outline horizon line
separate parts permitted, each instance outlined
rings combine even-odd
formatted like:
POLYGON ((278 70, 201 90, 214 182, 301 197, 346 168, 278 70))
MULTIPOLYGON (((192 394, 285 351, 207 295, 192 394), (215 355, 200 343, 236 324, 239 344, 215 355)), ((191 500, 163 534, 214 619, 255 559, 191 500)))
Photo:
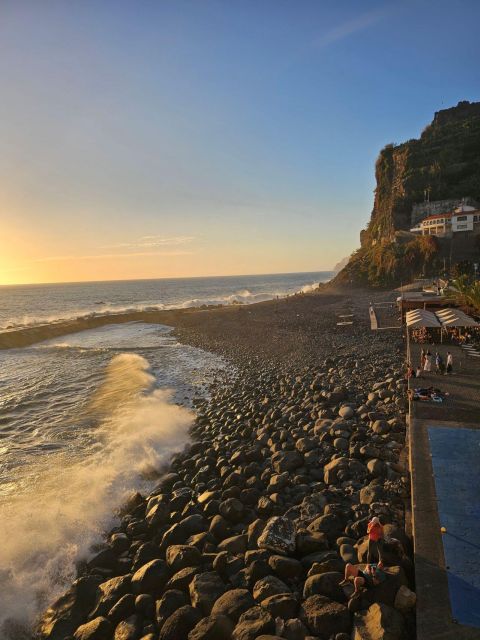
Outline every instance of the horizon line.
POLYGON ((160 277, 134 278, 99 280, 58 281, 44 282, 18 283, 0 284, 0 288, 13 287, 44 286, 53 285, 93 284, 117 282, 142 282, 156 280, 175 280, 196 279, 219 278, 249 277, 258 276, 291 275, 295 275, 319 273, 334 273, 333 267, 329 269, 323 269, 303 271, 297 271, 253 273, 230 274, 216 275, 184 276, 160 277))

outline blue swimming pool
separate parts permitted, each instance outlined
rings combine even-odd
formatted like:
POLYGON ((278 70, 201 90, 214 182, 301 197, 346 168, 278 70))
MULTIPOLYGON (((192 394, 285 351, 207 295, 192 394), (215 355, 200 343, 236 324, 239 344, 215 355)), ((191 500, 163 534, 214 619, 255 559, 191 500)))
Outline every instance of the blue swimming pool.
POLYGON ((453 618, 462 624, 480 628, 480 430, 461 428, 428 427, 428 431, 437 498, 440 523, 446 530, 442 537, 448 578, 449 592, 453 618))

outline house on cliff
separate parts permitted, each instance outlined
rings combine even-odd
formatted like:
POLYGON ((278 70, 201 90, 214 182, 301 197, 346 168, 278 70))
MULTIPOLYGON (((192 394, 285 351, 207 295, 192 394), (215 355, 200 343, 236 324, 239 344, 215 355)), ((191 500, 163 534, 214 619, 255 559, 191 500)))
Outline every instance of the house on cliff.
POLYGON ((410 229, 410 232, 419 235, 431 235, 439 237, 450 238, 455 234, 462 234, 466 236, 475 235, 480 235, 480 211, 478 207, 467 204, 465 204, 465 200, 451 212, 445 212, 428 215, 410 229))

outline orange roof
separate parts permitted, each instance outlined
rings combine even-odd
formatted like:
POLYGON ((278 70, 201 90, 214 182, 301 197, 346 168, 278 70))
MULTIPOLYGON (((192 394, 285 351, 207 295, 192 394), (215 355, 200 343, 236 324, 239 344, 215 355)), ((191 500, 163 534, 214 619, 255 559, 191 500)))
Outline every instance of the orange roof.
POLYGON ((423 219, 422 222, 424 222, 428 220, 432 220, 442 218, 450 218, 452 217, 452 213, 445 213, 441 214, 437 214, 431 215, 423 219))

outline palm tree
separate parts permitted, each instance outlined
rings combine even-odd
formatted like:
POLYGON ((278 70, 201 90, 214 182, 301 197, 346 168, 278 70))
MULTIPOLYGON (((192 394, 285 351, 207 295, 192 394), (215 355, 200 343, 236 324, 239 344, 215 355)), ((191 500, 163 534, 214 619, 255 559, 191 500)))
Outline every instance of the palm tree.
POLYGON ((475 281, 470 285, 468 295, 468 301, 471 307, 477 311, 480 311, 480 281, 475 281))
POLYGON ((446 292, 447 298, 459 305, 470 307, 480 313, 480 281, 471 282, 468 277, 469 276, 463 275, 453 281, 451 285, 446 292))

